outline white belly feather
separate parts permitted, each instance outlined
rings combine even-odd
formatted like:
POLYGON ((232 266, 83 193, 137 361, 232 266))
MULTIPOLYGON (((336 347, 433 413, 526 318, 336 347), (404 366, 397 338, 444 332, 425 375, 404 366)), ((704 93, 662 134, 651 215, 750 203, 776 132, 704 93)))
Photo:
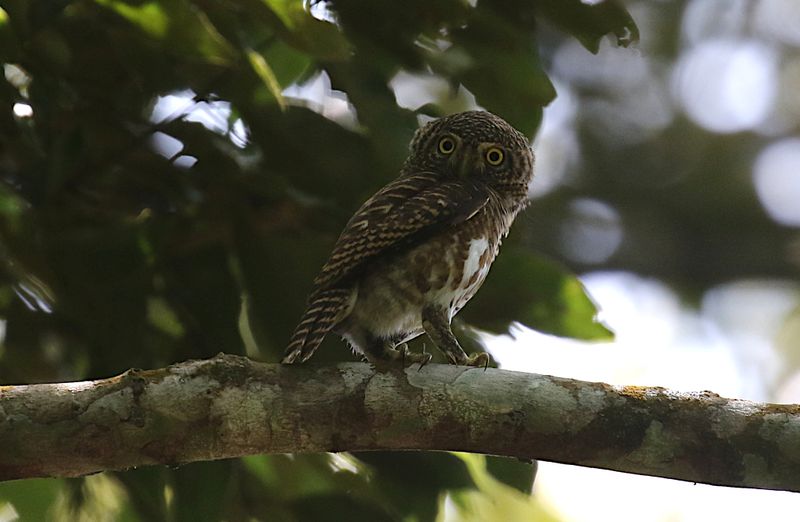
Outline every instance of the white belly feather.
POLYGON ((470 241, 468 252, 463 267, 461 278, 457 285, 452 281, 438 294, 436 300, 442 307, 449 310, 449 314, 451 319, 469 300, 473 296, 484 280, 489 271, 489 263, 482 267, 480 261, 490 248, 490 244, 486 238, 475 238, 470 241), (456 289, 452 290, 455 285, 456 289))

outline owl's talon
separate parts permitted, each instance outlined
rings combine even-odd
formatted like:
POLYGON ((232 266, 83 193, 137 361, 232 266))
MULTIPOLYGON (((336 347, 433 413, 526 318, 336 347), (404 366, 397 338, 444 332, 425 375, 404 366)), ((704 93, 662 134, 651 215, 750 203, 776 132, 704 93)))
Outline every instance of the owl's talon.
POLYGON ((419 366, 418 371, 419 371, 432 359, 432 355, 424 352, 422 354, 418 354, 424 358, 419 361, 419 366))
POLYGON ((480 352, 470 355, 466 362, 467 366, 479 367, 483 367, 485 372, 491 362, 491 358, 489 354, 485 352, 480 352))
POLYGON ((424 361, 421 361, 418 370, 419 371, 432 359, 432 355, 427 353, 425 343, 423 343, 422 346, 422 350, 421 355, 425 357, 424 361))
POLYGON ((402 366, 406 367, 418 362, 422 367, 429 362, 432 358, 431 354, 425 353, 415 353, 410 351, 407 344, 403 343, 395 348, 388 349, 385 353, 387 357, 383 360, 389 360, 400 361, 402 366))

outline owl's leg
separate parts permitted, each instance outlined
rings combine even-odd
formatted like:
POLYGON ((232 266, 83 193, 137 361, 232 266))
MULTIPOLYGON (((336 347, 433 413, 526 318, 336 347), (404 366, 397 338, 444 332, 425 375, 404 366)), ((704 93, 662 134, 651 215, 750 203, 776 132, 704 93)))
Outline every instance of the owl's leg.
POLYGON ((481 352, 468 356, 461 347, 451 328, 448 314, 444 309, 434 306, 428 306, 422 310, 422 325, 426 333, 447 358, 450 363, 456 365, 463 365, 481 367, 488 367, 490 360, 489 354, 485 352, 481 352))
POLYGON ((431 355, 427 353, 418 353, 410 352, 406 343, 403 343, 396 347, 393 341, 386 339, 375 339, 371 342, 366 344, 364 354, 368 361, 374 364, 380 364, 389 361, 401 361, 404 365, 408 364, 419 363, 422 367, 430 361, 431 355))

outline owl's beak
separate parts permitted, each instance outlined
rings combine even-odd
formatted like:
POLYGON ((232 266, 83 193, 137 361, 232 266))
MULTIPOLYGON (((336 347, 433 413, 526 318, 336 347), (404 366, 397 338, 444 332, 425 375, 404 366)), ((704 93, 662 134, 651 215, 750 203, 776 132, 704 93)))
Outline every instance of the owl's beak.
POLYGON ((476 151, 471 147, 463 147, 459 156, 456 161, 457 161, 455 172, 459 178, 468 178, 472 176, 478 166, 476 160, 476 151))

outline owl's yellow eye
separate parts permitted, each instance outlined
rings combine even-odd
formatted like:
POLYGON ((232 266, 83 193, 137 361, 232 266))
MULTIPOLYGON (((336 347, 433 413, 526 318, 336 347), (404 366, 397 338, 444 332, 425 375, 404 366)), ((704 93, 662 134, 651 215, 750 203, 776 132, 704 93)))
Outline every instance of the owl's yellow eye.
POLYGON ((448 137, 444 137, 439 141, 438 145, 438 149, 440 153, 447 155, 451 154, 455 150, 456 146, 455 142, 452 138, 448 137))
POLYGON ((492 147, 487 150, 485 156, 486 162, 493 166, 498 166, 503 162, 504 158, 504 153, 502 149, 496 147, 492 147))

